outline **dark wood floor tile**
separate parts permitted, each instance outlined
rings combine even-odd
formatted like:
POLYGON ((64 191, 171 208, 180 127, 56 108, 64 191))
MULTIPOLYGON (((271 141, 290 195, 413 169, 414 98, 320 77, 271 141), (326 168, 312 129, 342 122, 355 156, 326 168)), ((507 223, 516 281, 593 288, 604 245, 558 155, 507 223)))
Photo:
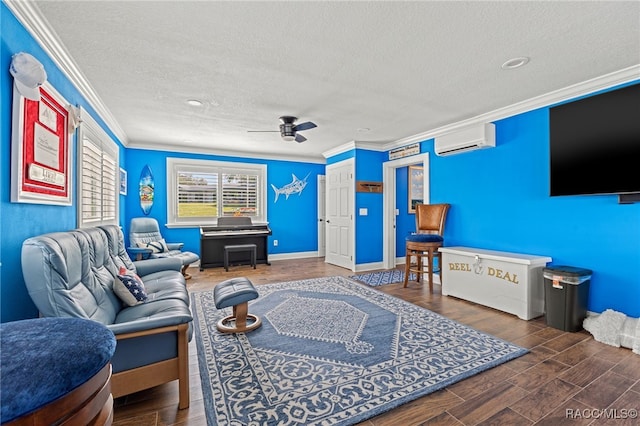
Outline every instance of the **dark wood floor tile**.
POLYGON ((595 354, 595 356, 612 362, 617 363, 623 359, 630 356, 634 355, 629 348, 616 347, 604 344, 601 344, 602 350, 595 354))
POLYGON ((545 360, 544 362, 540 363, 509 379, 508 381, 525 389, 532 391, 557 377, 562 372, 571 368, 565 364, 552 360, 545 360))
POLYGON ((615 365, 614 363, 594 356, 583 361, 568 370, 560 375, 559 378, 566 381, 581 387, 585 387, 615 365))
POLYGON ((539 420, 556 409, 564 402, 569 399, 576 393, 582 389, 579 387, 556 378, 545 385, 540 387, 536 390, 510 406, 513 410, 529 419, 535 421, 539 420))
POLYGON ((537 347, 531 348, 530 352, 514 360, 509 362, 509 367, 515 370, 520 372, 529 369, 531 367, 557 355, 557 352, 542 346, 535 346, 537 347))
POLYGON ((563 334, 564 332, 560 330, 548 326, 535 333, 538 336, 546 339, 547 340, 551 340, 556 338, 563 334))
POLYGON ((475 424, 486 419, 527 395, 527 391, 507 382, 503 382, 491 388, 491 389, 476 396, 448 410, 449 413, 465 424, 475 424))
POLYGON ((513 369, 509 368, 508 363, 498 366, 478 374, 448 387, 447 389, 464 400, 467 400, 479 394, 492 388, 497 384, 502 382, 512 377, 517 374, 513 369))
POLYGON ((561 352, 567 349, 584 340, 589 338, 589 334, 579 332, 577 333, 565 333, 561 335, 554 339, 548 341, 541 346, 549 348, 558 352, 561 352))
POLYGON ((536 346, 541 345, 547 341, 545 338, 538 336, 534 334, 530 334, 525 336, 524 336, 517 339, 513 340, 513 343, 526 348, 530 349, 536 346))
POLYGON ((621 375, 627 377, 631 378, 635 380, 640 380, 640 356, 634 354, 629 350, 630 355, 619 361, 615 367, 613 367, 612 371, 621 375))
POLYGON ((602 344, 597 342, 592 339, 587 339, 567 349, 553 357, 552 359, 556 360, 565 364, 573 366, 594 355, 602 350, 602 344))
POLYGON ((574 399, 594 408, 603 409, 607 407, 617 399, 636 382, 636 381, 619 375, 611 371, 607 371, 574 396, 574 399))
MULTIPOLYGON (((462 402, 461 398, 446 390, 441 390, 403 405, 392 411, 381 414, 369 420, 370 424, 378 426, 414 425, 428 420, 443 413, 448 409, 457 405, 462 402)), ((357 426, 365 426, 365 423, 361 423, 357 426)))
POLYGON ((599 421, 598 425, 633 426, 637 426, 640 422, 637 416, 640 411, 640 393, 633 391, 627 391, 610 406, 608 408, 604 413, 603 417, 607 417, 599 421))
MULTIPOLYGON (((445 412, 424 422, 419 424, 419 426, 462 426, 463 424, 454 417, 449 414, 445 412)), ((393 425, 400 425, 400 423, 396 423, 393 425)))
POLYGON ((531 420, 526 418, 519 414, 509 408, 505 408, 482 422, 478 423, 478 426, 501 426, 505 425, 516 426, 524 426, 534 424, 531 420))
POLYGON ((563 404, 557 409, 536 423, 536 426, 585 426, 592 423, 593 419, 590 415, 592 408, 572 399, 570 399, 563 404))
POLYGON ((131 417, 121 419, 113 422, 112 425, 115 426, 158 426, 158 413, 156 412, 149 413, 138 415, 131 417))

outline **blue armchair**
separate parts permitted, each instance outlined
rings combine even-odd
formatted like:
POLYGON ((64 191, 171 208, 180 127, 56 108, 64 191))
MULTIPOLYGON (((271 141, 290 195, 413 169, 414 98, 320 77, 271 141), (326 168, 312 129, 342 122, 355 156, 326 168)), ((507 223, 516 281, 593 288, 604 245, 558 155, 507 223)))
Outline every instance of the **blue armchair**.
POLYGON ((130 223, 129 234, 129 251, 137 260, 151 258, 176 258, 180 260, 182 264, 182 273, 187 280, 191 277, 187 272, 189 265, 196 262, 200 259, 197 254, 187 251, 182 251, 184 243, 167 243, 162 236, 160 232, 157 220, 153 218, 143 217, 138 218, 133 218, 130 223))

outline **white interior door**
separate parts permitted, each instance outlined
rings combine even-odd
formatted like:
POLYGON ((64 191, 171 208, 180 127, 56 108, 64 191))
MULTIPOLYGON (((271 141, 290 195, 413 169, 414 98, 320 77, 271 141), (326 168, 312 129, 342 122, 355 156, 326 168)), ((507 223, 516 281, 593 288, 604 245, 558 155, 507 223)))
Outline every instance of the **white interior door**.
POLYGON ((354 159, 350 159, 326 166, 326 246, 325 262, 353 270, 355 261, 353 252, 355 235, 353 221, 355 191, 354 178, 354 159))
POLYGON ((317 197, 318 207, 318 257, 324 257, 326 252, 326 179, 326 175, 318 175, 318 193, 317 197))

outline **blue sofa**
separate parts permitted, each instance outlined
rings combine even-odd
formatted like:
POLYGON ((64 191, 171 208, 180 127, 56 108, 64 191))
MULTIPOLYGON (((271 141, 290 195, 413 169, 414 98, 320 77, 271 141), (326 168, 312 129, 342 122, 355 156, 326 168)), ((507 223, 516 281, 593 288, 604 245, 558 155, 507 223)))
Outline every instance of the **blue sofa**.
POLYGON ((179 379, 179 409, 189 407, 188 343, 192 336, 192 320, 185 280, 181 273, 182 263, 179 259, 165 258, 132 262, 125 249, 122 231, 114 225, 40 235, 25 240, 22 247, 22 271, 29 294, 43 317, 74 317, 90 319, 106 325, 114 334, 117 341, 115 353, 112 359, 112 393, 115 398, 179 379), (124 288, 122 283, 123 269, 131 276, 136 273, 144 284, 141 288, 146 295, 146 301, 126 301, 118 291, 124 288))

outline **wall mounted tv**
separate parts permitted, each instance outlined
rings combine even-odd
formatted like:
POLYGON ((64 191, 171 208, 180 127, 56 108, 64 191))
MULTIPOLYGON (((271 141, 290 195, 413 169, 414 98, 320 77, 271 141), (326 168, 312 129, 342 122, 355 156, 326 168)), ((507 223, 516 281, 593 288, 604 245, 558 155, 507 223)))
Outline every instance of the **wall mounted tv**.
POLYGON ((597 194, 633 194, 629 200, 635 201, 636 194, 640 193, 640 84, 635 84, 626 87, 577 100, 550 108, 550 196, 597 194))

